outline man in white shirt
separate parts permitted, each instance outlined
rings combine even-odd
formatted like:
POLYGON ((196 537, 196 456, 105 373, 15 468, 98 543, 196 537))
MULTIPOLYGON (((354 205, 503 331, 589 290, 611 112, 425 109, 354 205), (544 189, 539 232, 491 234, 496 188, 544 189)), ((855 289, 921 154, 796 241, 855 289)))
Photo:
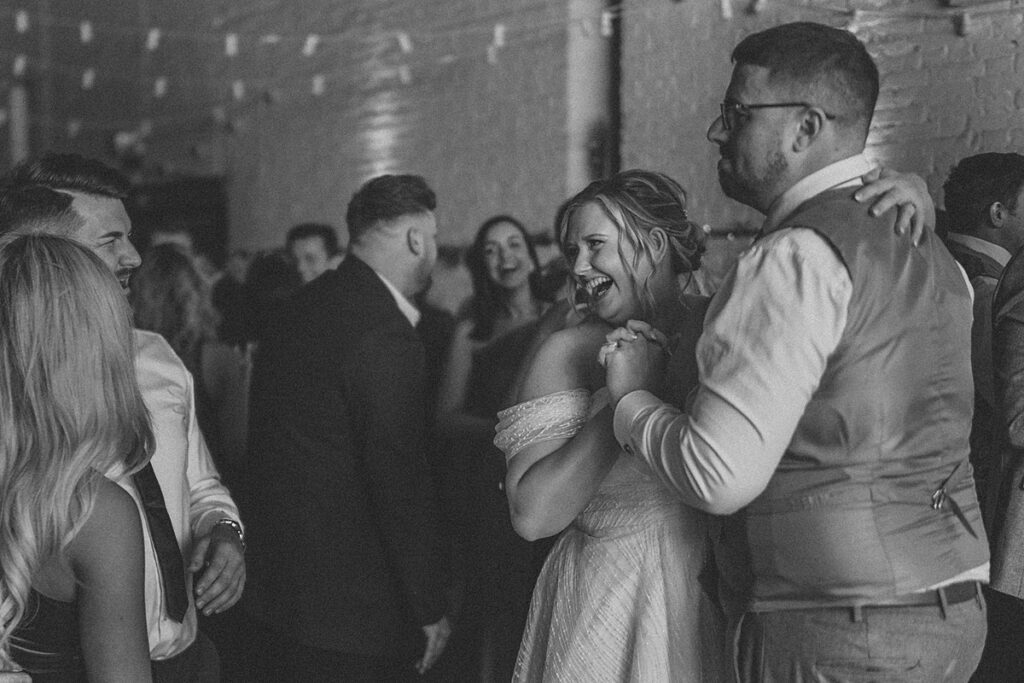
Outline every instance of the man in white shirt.
MULTIPOLYGON (((198 631, 196 610, 209 614, 225 611, 240 598, 245 582, 244 546, 237 508, 220 479, 196 420, 193 378, 162 336, 136 329, 137 354, 136 369, 142 395, 150 413, 156 445, 151 464, 157 486, 146 492, 152 481, 120 477, 118 481, 138 502, 146 546, 145 583, 148 632, 155 681, 219 681, 218 656, 211 642, 198 631), (152 493, 167 511, 158 521, 143 502, 152 493), (169 517, 170 528, 162 530, 159 525, 169 517)), ((127 290, 132 271, 142 262, 130 240, 131 224, 123 203, 131 187, 123 176, 100 162, 71 154, 50 154, 17 167, 4 179, 0 199, 6 212, 16 212, 18 188, 40 186, 70 197, 75 220, 21 222, 21 228, 63 234, 91 248, 110 268, 127 290)), ((16 228, 8 219, 0 230, 16 228)))
POLYGON ((712 303, 697 351, 701 382, 685 414, 656 398, 662 365, 660 333, 637 321, 611 334, 605 356, 618 440, 689 504, 716 514, 728 514, 721 557, 735 564, 723 571, 727 592, 738 600, 735 662, 743 681, 846 680, 855 678, 966 681, 977 664, 985 638, 985 614, 979 584, 988 580, 988 550, 967 457, 972 398, 970 363, 971 294, 965 277, 937 238, 926 233, 919 247, 893 233, 894 213, 873 216, 852 198, 870 164, 862 154, 879 87, 877 70, 862 44, 847 32, 813 23, 794 23, 750 35, 733 50, 734 71, 720 113, 707 134, 722 152, 717 171, 724 193, 766 214, 761 238, 742 254, 712 303))

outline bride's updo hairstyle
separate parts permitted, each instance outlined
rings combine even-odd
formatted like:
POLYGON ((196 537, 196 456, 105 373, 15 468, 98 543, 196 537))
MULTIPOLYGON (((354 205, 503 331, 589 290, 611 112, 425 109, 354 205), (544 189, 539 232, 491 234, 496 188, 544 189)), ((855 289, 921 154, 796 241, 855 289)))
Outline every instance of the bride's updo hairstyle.
MULTIPOLYGON (((562 214, 558 229, 558 239, 563 253, 568 260, 567 241, 569 224, 573 214, 586 204, 597 203, 619 229, 619 241, 617 247, 625 269, 637 290, 646 315, 653 311, 654 297, 646 277, 642 279, 637 275, 643 259, 653 259, 650 231, 660 227, 670 239, 670 264, 675 274, 691 273, 700 267, 701 257, 705 250, 703 228, 688 218, 686 192, 679 183, 662 173, 634 169, 621 172, 607 179, 595 181, 568 201, 562 214), (635 254, 630 261, 623 257, 622 240, 628 241, 635 254)), ((574 301, 576 293, 576 280, 571 278, 574 301)))

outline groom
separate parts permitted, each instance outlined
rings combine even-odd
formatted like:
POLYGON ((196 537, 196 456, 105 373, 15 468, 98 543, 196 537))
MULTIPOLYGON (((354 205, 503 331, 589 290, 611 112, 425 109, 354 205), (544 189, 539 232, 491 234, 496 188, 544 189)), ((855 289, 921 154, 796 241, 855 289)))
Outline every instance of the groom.
POLYGON ((972 401, 970 354, 971 296, 965 277, 936 237, 927 233, 918 247, 893 233, 893 211, 874 218, 852 196, 870 164, 862 154, 878 92, 878 71, 863 45, 849 33, 813 23, 793 23, 750 35, 733 50, 733 77, 707 137, 720 148, 719 179, 725 194, 766 214, 760 239, 740 257, 711 306, 698 348, 701 383, 686 414, 656 399, 663 365, 657 331, 635 321, 608 336, 615 348, 605 352, 617 439, 690 505, 717 514, 734 514, 723 542, 724 556, 747 558, 750 572, 738 632, 737 669, 745 682, 861 678, 966 681, 980 659, 986 628, 980 584, 988 581, 988 550, 967 457, 972 401))

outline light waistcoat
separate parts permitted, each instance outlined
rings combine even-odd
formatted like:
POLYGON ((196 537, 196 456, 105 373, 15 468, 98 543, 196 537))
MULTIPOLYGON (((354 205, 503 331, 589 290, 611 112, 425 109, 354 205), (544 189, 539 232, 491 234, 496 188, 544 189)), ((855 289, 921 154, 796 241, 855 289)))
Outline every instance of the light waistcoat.
POLYGON ((814 230, 831 245, 849 272, 853 286, 846 327, 774 476, 765 491, 742 513, 754 577, 753 610, 843 604, 866 604, 933 586, 987 562, 988 549, 967 455, 973 400, 970 354, 972 302, 965 280, 943 245, 931 234, 917 247, 894 233, 892 213, 874 219, 852 198, 853 188, 824 192, 799 207, 780 227, 802 227, 814 230), (933 494, 944 488, 947 496, 940 509, 933 509, 933 494))

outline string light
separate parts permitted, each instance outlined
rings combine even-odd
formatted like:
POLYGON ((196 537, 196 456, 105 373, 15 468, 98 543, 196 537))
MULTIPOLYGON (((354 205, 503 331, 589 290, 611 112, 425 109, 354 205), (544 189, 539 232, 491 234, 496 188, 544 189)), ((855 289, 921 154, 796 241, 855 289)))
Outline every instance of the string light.
MULTIPOLYGON (((383 35, 373 58, 381 60, 377 72, 408 86, 413 83, 413 69, 436 69, 459 61, 485 58, 488 64, 497 65, 501 50, 563 35, 568 28, 564 16, 551 12, 548 0, 537 0, 512 9, 496 9, 470 21, 419 23, 415 32, 397 30, 383 35), (464 47, 452 52, 452 39, 465 36, 464 47), (415 52, 417 56, 411 64, 405 60, 415 52)), ((362 25, 332 32, 299 34, 233 31, 177 31, 154 27, 138 27, 48 16, 43 21, 46 26, 76 28, 81 42, 87 44, 108 36, 144 37, 145 49, 152 52, 160 48, 165 38, 176 41, 219 42, 225 57, 238 57, 242 40, 252 45, 276 46, 311 59, 325 47, 333 49, 365 44, 366 29, 362 25)), ((342 91, 366 86, 367 75, 344 64, 326 73, 278 72, 265 78, 223 79, 219 86, 221 95, 205 106, 231 104, 234 114, 258 101, 287 102, 299 96, 324 95, 328 80, 342 91), (246 100, 246 91, 276 94, 269 100, 246 100)), ((979 17, 1021 13, 1024 8, 1001 1, 972 5, 969 14, 962 8, 850 10, 828 7, 816 8, 844 17, 846 28, 852 32, 870 30, 876 23, 941 18, 951 21, 957 34, 966 35, 976 26, 979 17)), ((170 78, 125 72, 104 73, 104 80, 140 83, 140 93, 149 92, 152 99, 167 99, 170 78)), ((604 38, 613 37, 617 19, 626 11, 619 1, 593 17, 579 21, 580 30, 599 31, 604 38)), ((82 88, 88 90, 97 84, 97 71, 51 61, 32 63, 42 73, 80 74, 82 88)), ((210 79, 199 73, 170 75, 176 83, 175 93, 195 92, 190 84, 210 86, 210 79)), ((26 9, 0 11, 0 16, 13 17, 16 30, 20 33, 31 31, 33 18, 26 9)), ((15 78, 23 76, 28 70, 29 55, 7 51, 15 78)), ((723 18, 733 19, 733 0, 719 0, 723 18)), ((771 0, 773 7, 808 7, 799 0, 771 0)), ((767 0, 746 0, 753 11, 763 10, 767 0)), ((630 12, 650 14, 655 10, 629 8, 630 12)), ((217 83, 203 90, 217 92, 217 83)), ((169 116, 157 120, 177 120, 169 116)))
POLYGON ((312 57, 316 51, 320 41, 320 37, 315 34, 308 34, 306 37, 302 50, 302 54, 306 57, 312 57))
POLYGON ((403 54, 410 54, 414 48, 410 37, 408 33, 401 31, 396 36, 400 48, 403 54))
POLYGON ((18 34, 26 34, 30 29, 30 21, 29 14, 25 9, 20 9, 16 12, 15 19, 15 27, 18 34))
POLYGON ((154 27, 148 30, 146 41, 146 49, 151 52, 156 50, 159 46, 161 37, 161 28, 154 27))
POLYGON ((501 23, 497 23, 494 27, 492 42, 492 45, 496 48, 501 48, 505 47, 506 41, 506 26, 501 23))

